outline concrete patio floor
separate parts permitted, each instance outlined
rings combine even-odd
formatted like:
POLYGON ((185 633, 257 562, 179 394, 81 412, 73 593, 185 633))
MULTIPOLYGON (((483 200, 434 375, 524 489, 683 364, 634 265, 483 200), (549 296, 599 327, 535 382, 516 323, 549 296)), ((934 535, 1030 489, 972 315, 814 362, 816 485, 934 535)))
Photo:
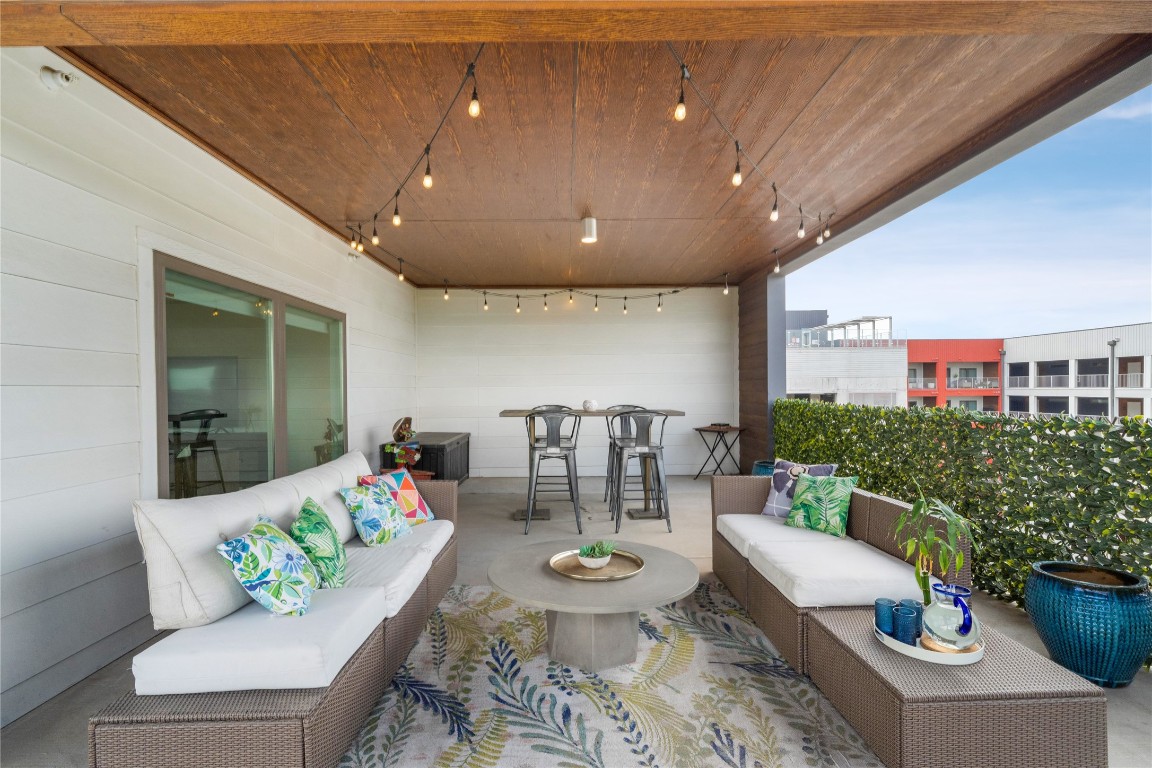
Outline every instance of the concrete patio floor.
MULTIPOLYGON (((87 717, 132 688, 131 659, 138 650, 123 656, 0 731, 0 764, 5 768, 80 768, 87 765, 87 717)), ((522 478, 473 478, 460 488, 459 555, 459 583, 486 584, 487 564, 499 553, 525 544, 574 536, 577 532, 571 503, 551 502, 552 520, 534 520, 529 535, 523 535, 523 524, 510 519, 514 510, 523 508, 527 481, 522 478)), ((607 537, 665 547, 694 560, 703 575, 711 572, 710 479, 670 478, 673 532, 669 534, 663 520, 624 520, 618 538, 602 499, 604 478, 587 477, 580 481, 584 534, 590 541, 607 537)), ((1142 670, 1130 687, 1108 691, 1109 765, 1115 768, 1152 768, 1152 674, 1142 670)), ((1024 611, 978 592, 974 607, 984 622, 1046 656, 1046 652, 1024 611)))

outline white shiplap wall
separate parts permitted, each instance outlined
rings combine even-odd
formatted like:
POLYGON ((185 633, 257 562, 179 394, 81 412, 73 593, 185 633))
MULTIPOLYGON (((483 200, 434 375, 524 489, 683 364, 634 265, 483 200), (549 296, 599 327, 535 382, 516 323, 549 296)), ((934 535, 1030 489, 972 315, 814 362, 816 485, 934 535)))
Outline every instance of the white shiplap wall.
MULTIPOLYGON (((656 313, 656 299, 629 301, 629 315, 622 315, 620 301, 601 301, 601 312, 593 312, 593 298, 578 296, 570 306, 565 295, 554 296, 546 313, 539 300, 524 300, 522 313, 515 314, 513 299, 490 298, 491 311, 483 312, 481 295, 457 290, 444 302, 442 290, 418 290, 418 429, 471 432, 471 473, 476 476, 527 476, 526 434, 523 419, 499 418, 498 411, 554 403, 578 407, 589 398, 604 406, 623 403, 680 409, 688 415, 668 419, 665 441, 668 473, 694 475, 708 453, 692 427, 718 422, 737 423, 737 297, 714 289, 694 289, 664 299, 664 311, 656 313)), ((605 474, 607 430, 602 417, 583 421, 577 462, 582 476, 605 474)), ((632 295, 651 292, 633 288, 632 295)))
POLYGON ((48 92, 39 82, 38 69, 45 64, 68 70, 70 66, 43 49, 13 49, 3 52, 0 160, 0 575, 2 720, 7 723, 152 635, 141 557, 130 515, 134 498, 156 496, 154 368, 152 345, 151 253, 153 248, 347 313, 349 445, 373 456, 397 417, 415 411, 415 291, 364 258, 350 262, 345 246, 254 185, 84 76, 64 91, 48 92))

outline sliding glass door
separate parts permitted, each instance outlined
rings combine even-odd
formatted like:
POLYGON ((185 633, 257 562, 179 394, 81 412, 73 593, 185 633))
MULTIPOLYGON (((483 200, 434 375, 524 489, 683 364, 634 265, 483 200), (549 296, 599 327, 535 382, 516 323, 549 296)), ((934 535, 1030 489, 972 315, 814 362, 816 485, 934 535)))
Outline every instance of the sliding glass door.
POLYGON ((176 498, 234 491, 334 459, 345 452, 344 315, 162 254, 156 254, 158 415, 160 455, 160 496, 176 498))

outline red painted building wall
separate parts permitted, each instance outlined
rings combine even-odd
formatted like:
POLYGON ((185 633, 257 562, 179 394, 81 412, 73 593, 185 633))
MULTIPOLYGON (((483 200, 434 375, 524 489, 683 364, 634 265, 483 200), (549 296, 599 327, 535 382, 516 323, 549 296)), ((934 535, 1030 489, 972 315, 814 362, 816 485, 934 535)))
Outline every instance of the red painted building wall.
POLYGON ((949 399, 976 398, 983 409, 1001 411, 1002 376, 1000 351, 1003 347, 1003 339, 968 339, 922 340, 908 339, 908 367, 921 363, 924 367, 923 381, 909 381, 908 398, 927 398, 925 405, 945 406, 949 399), (949 364, 954 367, 959 363, 977 363, 977 382, 964 381, 962 386, 950 387, 947 372, 949 364))

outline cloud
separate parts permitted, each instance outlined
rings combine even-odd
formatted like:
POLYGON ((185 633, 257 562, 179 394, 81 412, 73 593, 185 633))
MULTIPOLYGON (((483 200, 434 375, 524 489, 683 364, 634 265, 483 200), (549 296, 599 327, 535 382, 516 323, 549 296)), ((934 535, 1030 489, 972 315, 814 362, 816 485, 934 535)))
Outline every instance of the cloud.
POLYGON ((1097 118, 1115 120, 1133 120, 1147 118, 1152 116, 1152 100, 1142 101, 1134 101, 1128 100, 1104 109, 1095 116, 1097 118))

